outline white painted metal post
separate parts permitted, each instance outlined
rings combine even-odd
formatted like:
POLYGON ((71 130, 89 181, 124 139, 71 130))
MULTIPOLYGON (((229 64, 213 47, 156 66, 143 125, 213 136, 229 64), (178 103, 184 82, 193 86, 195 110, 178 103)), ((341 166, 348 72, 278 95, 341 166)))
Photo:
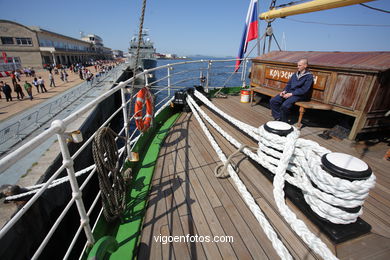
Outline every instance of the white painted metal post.
POLYGON ((208 62, 207 74, 206 79, 206 93, 210 92, 209 91, 209 76, 212 64, 212 62, 210 59, 208 62))
POLYGON ((168 79, 167 78, 168 82, 168 97, 172 96, 171 95, 171 75, 170 71, 173 69, 170 65, 167 69, 167 73, 168 79))
POLYGON ((246 59, 244 59, 243 62, 243 66, 241 78, 242 82, 242 88, 245 88, 246 86, 246 76, 247 64, 248 60, 246 59))
POLYGON ((52 124, 53 127, 58 127, 57 137, 59 142, 61 152, 63 159, 63 164, 66 168, 71 186, 72 190, 72 195, 75 199, 78 210, 80 217, 81 226, 83 226, 89 245, 94 245, 94 240, 89 222, 89 218, 87 215, 85 207, 82 198, 82 194, 79 188, 75 174, 73 165, 74 163, 71 157, 66 141, 66 137, 65 133, 66 126, 62 120, 55 120, 52 124))
POLYGON ((149 75, 148 70, 145 70, 145 75, 144 73, 145 81, 145 86, 148 86, 149 84, 149 75))
POLYGON ((123 88, 122 86, 121 91, 122 106, 124 125, 125 128, 126 142, 125 146, 126 144, 127 155, 130 156, 131 152, 130 143, 129 145, 130 140, 128 139, 129 137, 129 118, 128 116, 126 102, 125 93, 126 91, 124 86, 123 88))

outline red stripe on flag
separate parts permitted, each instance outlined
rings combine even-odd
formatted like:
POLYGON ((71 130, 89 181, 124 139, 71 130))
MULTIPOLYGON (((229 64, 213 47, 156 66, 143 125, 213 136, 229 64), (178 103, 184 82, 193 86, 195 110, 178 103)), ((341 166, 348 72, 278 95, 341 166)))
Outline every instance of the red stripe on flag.
POLYGON ((252 40, 257 39, 258 35, 258 21, 257 21, 250 23, 249 29, 247 41, 248 42, 252 40))

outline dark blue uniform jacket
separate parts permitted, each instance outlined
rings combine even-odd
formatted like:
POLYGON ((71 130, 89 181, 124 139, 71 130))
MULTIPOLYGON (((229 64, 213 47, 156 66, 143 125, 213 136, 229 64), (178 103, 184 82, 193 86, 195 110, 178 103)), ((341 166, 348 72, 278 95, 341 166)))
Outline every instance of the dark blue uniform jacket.
POLYGON ((306 71, 302 74, 298 74, 298 72, 294 73, 291 77, 286 86, 284 90, 288 93, 292 93, 294 96, 307 97, 313 84, 313 75, 310 71, 306 71))

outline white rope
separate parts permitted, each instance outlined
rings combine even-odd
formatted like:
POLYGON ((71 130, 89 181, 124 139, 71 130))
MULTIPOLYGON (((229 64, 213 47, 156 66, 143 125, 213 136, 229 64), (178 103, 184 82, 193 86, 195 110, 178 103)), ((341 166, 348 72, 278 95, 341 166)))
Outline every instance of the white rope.
MULTIPOLYGON (((346 224, 355 222, 358 217, 362 214, 362 209, 355 213, 349 213, 333 206, 340 206, 350 208, 361 206, 368 195, 369 190, 375 185, 375 175, 373 174, 366 180, 361 180, 351 181, 338 178, 329 174, 321 168, 321 157, 330 151, 315 142, 299 138, 296 142, 296 147, 287 169, 293 173, 293 177, 287 174, 286 180, 291 184, 301 189, 307 202, 314 212, 334 223, 339 224, 346 224), (313 187, 312 182, 316 184, 319 189, 313 187)), ((282 137, 268 132, 261 126, 258 131, 259 147, 257 157, 253 156, 251 151, 244 149, 244 153, 272 172, 275 172, 280 160, 282 150, 286 141, 286 137, 282 137)), ((229 120, 233 118, 220 110, 199 92, 195 91, 195 95, 201 98, 202 101, 206 101, 206 105, 226 119, 229 120)), ((246 133, 253 132, 253 127, 246 129, 244 123, 240 124, 238 120, 235 119, 231 122, 246 133)), ((224 137, 236 147, 238 148, 242 145, 231 137, 226 137, 226 133, 221 129, 216 128, 224 137)))
MULTIPOLYGON (((305 199, 314 212, 320 216, 334 223, 343 224, 353 223, 362 213, 362 208, 356 213, 350 213, 333 206, 339 206, 350 208, 361 206, 368 195, 368 191, 375 185, 375 175, 373 174, 366 180, 348 181, 333 176, 324 171, 321 167, 321 157, 330 151, 322 147, 318 143, 308 140, 298 138, 300 132, 295 129, 293 133, 288 136, 291 139, 289 145, 286 145, 287 137, 282 137, 268 132, 262 126, 258 130, 258 135, 254 134, 254 127, 248 125, 228 115, 219 109, 200 93, 195 90, 195 96, 216 112, 253 138, 259 141, 259 149, 256 157, 249 149, 244 149, 243 152, 272 172, 279 173, 278 178, 274 179, 275 188, 274 192, 275 199, 282 214, 292 227, 315 252, 327 259, 334 259, 336 258, 323 242, 314 235, 309 230, 303 222, 297 219, 294 213, 290 211, 284 203, 284 193, 280 193, 284 186, 284 181, 286 181, 302 190, 305 199), (312 182, 316 184, 321 190, 314 188, 312 182), (285 152, 285 146, 292 150, 289 152, 285 152), (293 176, 286 174, 286 170, 292 172, 293 176)), ((242 145, 223 130, 198 107, 201 115, 223 136, 238 149, 242 145)))
MULTIPOLYGON (((260 224, 279 256, 283 259, 292 259, 292 258, 286 247, 284 245, 279 239, 276 233, 259 207, 251 195, 230 164, 228 164, 227 169, 232 179, 239 191, 245 202, 257 220, 260 224)), ((208 138, 211 144, 217 153, 220 160, 224 163, 228 160, 227 159, 223 152, 199 116, 197 112, 199 108, 197 104, 193 100, 189 95, 187 101, 191 109, 205 134, 208 138)))
MULTIPOLYGON (((6 197, 5 200, 13 200, 21 198, 27 196, 37 193, 42 186, 46 184, 44 183, 40 184, 39 184, 32 186, 26 187, 26 189, 30 190, 30 191, 23 193, 6 197)), ((59 185, 68 181, 69 181, 69 177, 67 176, 60 178, 53 181, 47 188, 48 189, 55 187, 59 185)), ((86 168, 75 173, 75 176, 78 177, 82 175, 95 169, 95 164, 92 165, 86 168)))
MULTIPOLYGON (((305 242, 308 246, 325 259, 337 259, 323 242, 312 233, 310 231, 302 221, 297 219, 294 213, 291 215, 287 206, 283 207, 284 201, 284 193, 283 189, 284 185, 284 178, 285 170, 283 175, 278 177, 276 183, 274 178, 274 183, 277 184, 277 192, 280 192, 280 188, 282 189, 282 193, 276 197, 275 194, 276 192, 274 187, 274 192, 275 200, 279 209, 279 210, 288 223, 289 223, 294 230, 305 242), (283 183, 280 182, 280 178, 282 178, 283 183), (280 198, 282 198, 282 202, 280 202, 280 198)), ((211 136, 211 134, 206 134, 207 128, 205 127, 203 122, 201 123, 197 116, 197 112, 191 107, 194 114, 197 118, 202 128, 206 128, 205 133, 214 147, 215 140, 210 140, 209 135, 211 136)), ((187 98, 189 104, 195 106, 198 111, 203 115, 205 114, 196 104, 191 97, 187 98)), ((213 121, 208 117, 207 118, 212 121, 208 122, 215 128, 223 131, 225 135, 229 135, 224 131, 213 121)), ((283 259, 284 255, 277 251, 281 248, 275 246, 271 238, 269 238, 279 256, 283 259)), ((220 151, 220 147, 214 148, 218 155, 220 151)), ((231 176, 233 178, 231 169, 230 171, 231 165, 228 169, 231 176)), ((263 230, 267 233, 268 229, 262 226, 263 230)), ((287 158, 287 162, 284 167, 287 169, 288 161, 289 158, 287 158)), ((222 162, 227 161, 221 159, 220 154, 219 156, 222 162)), ((237 175, 236 174, 233 169, 233 174, 237 175)), ((283 163, 279 164, 283 166, 283 163)), ((295 133, 299 131, 294 131, 295 133)), ((293 139, 294 142, 297 141, 293 139)), ((240 194, 244 197, 242 193, 240 194)), ((288 136, 292 136, 291 134, 288 136)), ((261 213, 265 217, 265 216, 261 213)))
POLYGON ((237 126, 250 136, 256 140, 260 139, 257 128, 256 128, 238 120, 225 113, 217 107, 201 93, 199 91, 195 90, 194 95, 200 100, 210 108, 212 109, 219 114, 224 114, 224 117, 235 125, 237 126))
POLYGON ((285 203, 284 198, 284 187, 286 171, 289 163, 290 157, 294 154, 295 144, 299 136, 299 131, 294 127, 294 131, 287 136, 285 145, 281 159, 276 171, 273 183, 274 188, 273 192, 276 203, 279 211, 292 228, 305 242, 315 252, 325 259, 338 259, 321 240, 309 230, 305 223, 297 218, 294 212, 291 211, 285 203))

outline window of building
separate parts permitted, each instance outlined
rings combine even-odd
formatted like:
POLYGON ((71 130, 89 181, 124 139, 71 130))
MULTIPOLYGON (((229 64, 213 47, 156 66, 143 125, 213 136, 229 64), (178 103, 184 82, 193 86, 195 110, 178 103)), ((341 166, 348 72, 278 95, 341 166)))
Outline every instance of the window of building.
POLYGON ((16 43, 19 45, 30 45, 31 47, 32 43, 32 39, 30 38, 14 38, 16 39, 16 43))
POLYGON ((0 37, 1 39, 2 44, 14 44, 14 39, 11 37, 0 37))

